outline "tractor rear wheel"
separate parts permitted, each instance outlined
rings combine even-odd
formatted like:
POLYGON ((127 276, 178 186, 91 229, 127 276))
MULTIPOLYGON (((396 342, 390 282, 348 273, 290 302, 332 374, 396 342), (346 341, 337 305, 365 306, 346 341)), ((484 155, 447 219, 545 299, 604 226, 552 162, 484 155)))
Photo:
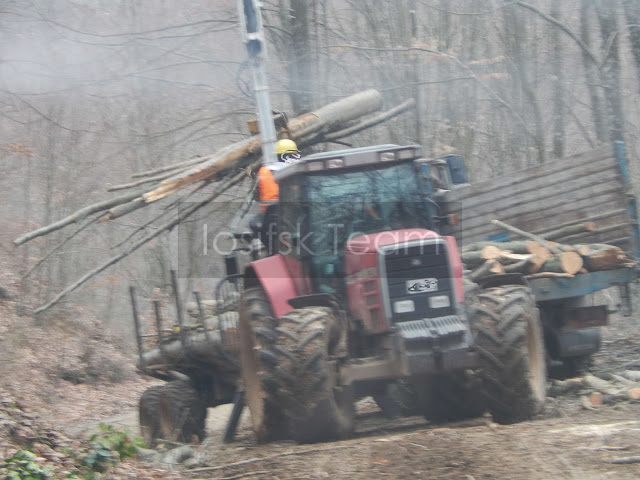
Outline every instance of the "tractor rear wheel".
POLYGON ((157 385, 151 387, 144 391, 140 398, 139 405, 139 421, 142 437, 146 445, 151 447, 155 446, 156 442, 161 436, 161 431, 159 415, 160 398, 165 385, 157 385))
POLYGON ((267 296, 262 287, 258 286, 245 289, 240 300, 239 332, 240 356, 245 393, 245 403, 249 407, 253 429, 259 441, 264 442, 286 438, 288 434, 288 426, 276 398, 271 394, 274 387, 272 380, 266 375, 267 370, 265 364, 272 356, 272 348, 279 335, 275 331, 278 324, 267 296))
POLYGON ((532 292, 528 287, 517 285, 508 285, 481 290, 469 300, 469 319, 474 337, 474 347, 478 355, 480 364, 479 373, 483 383, 483 392, 486 396, 488 409, 496 422, 507 424, 529 419, 542 411, 546 395, 546 369, 543 336, 538 312, 532 292))
POLYGON ((205 438, 205 428, 207 409, 205 404, 200 397, 197 390, 193 387, 190 381, 178 380, 166 384, 162 390, 159 399, 158 415, 161 435, 163 439, 185 443, 199 443, 205 438))
POLYGON ((280 318, 280 325, 276 330, 278 334, 278 342, 272 346, 272 362, 268 364, 270 378, 275 386, 272 393, 281 406, 289 425, 291 435, 297 442, 308 443, 348 437, 353 432, 355 415, 353 390, 351 386, 337 386, 337 365, 340 360, 337 356, 344 333, 331 309, 323 307, 307 307, 294 310, 280 318))

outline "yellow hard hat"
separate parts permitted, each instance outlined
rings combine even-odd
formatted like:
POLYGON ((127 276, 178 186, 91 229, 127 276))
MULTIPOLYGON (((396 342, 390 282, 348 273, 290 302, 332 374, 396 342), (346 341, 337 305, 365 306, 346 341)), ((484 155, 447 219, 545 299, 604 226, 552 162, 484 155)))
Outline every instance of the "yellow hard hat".
POLYGON ((290 139, 282 139, 277 142, 276 147, 276 152, 279 161, 286 163, 295 163, 300 160, 300 152, 298 151, 296 143, 290 139))
POLYGON ((277 141, 276 148, 276 154, 280 155, 288 151, 298 151, 297 145, 296 144, 293 140, 289 139, 282 139, 277 141))

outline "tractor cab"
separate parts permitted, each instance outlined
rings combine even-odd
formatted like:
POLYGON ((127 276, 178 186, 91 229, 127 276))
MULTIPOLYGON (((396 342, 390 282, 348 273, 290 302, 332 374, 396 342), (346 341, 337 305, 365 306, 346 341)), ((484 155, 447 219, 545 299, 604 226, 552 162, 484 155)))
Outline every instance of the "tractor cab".
POLYGON ((418 228, 437 232, 449 219, 441 210, 439 203, 453 185, 448 162, 444 159, 424 160, 419 146, 380 145, 376 146, 329 152, 307 156, 300 162, 277 172, 276 180, 280 186, 279 218, 277 235, 278 243, 276 250, 282 255, 295 258, 307 267, 314 292, 338 295, 344 291, 345 263, 345 249, 356 239, 375 234, 390 237, 418 228))

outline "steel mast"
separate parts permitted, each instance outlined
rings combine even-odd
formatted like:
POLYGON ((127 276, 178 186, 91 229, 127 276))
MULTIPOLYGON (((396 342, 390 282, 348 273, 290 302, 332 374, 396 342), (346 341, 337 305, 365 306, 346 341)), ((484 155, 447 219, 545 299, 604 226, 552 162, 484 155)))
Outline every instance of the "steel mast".
POLYGON ((238 0, 238 8, 240 21, 249 58, 249 65, 252 73, 254 93, 257 107, 258 124, 260 129, 263 164, 278 162, 275 152, 277 138, 273 118, 266 73, 267 52, 260 9, 260 2, 256 0, 238 0))

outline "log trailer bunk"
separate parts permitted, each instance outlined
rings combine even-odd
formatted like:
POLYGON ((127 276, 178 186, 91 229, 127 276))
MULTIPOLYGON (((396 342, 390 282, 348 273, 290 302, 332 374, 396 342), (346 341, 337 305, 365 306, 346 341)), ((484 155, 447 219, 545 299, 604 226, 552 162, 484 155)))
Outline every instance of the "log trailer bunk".
POLYGON ((387 413, 419 413, 433 421, 446 421, 478 415, 488 410, 499 423, 511 423, 531 418, 541 411, 545 400, 547 371, 544 339, 548 331, 561 332, 567 357, 590 355, 597 348, 594 331, 606 320, 606 309, 582 305, 579 299, 587 292, 632 280, 632 268, 582 283, 527 282, 523 275, 495 275, 478 284, 465 280, 455 237, 446 234, 455 217, 447 213, 456 186, 467 182, 460 156, 426 160, 418 146, 381 145, 312 155, 276 173, 280 194, 275 255, 253 260, 240 270, 235 251, 225 259, 229 275, 218 284, 215 306, 217 314, 208 318, 200 307, 199 323, 187 326, 178 307, 178 332, 164 337, 158 318, 157 348, 143 352, 139 325, 137 330, 140 353, 139 368, 154 377, 179 379, 145 391, 140 400, 140 420, 143 433, 149 444, 159 439, 202 440, 207 407, 233 402, 235 406, 224 437, 231 440, 243 403, 249 407, 254 431, 260 441, 285 438, 306 442, 348 437, 354 429, 354 400, 370 394, 387 413), (541 318, 535 302, 558 302, 558 294, 571 303, 562 303, 561 314, 541 318), (389 408, 410 403, 412 408, 389 408), (581 310, 578 320, 569 314, 581 310))

